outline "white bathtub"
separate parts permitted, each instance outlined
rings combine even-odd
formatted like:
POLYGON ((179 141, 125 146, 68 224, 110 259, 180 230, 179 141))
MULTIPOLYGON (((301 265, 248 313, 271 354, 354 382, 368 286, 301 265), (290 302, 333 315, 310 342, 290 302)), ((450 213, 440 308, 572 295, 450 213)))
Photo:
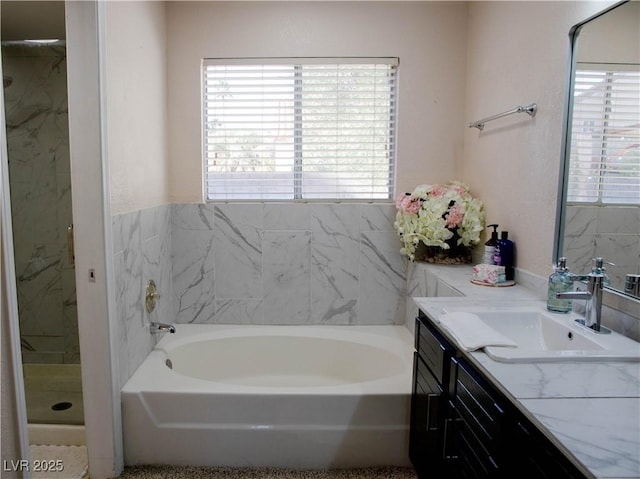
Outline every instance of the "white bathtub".
POLYGON ((177 325, 177 333, 164 337, 122 389, 123 428, 126 465, 161 464, 306 468, 331 468, 387 465, 408 466, 408 434, 410 407, 413 341, 405 326, 281 326, 177 325))

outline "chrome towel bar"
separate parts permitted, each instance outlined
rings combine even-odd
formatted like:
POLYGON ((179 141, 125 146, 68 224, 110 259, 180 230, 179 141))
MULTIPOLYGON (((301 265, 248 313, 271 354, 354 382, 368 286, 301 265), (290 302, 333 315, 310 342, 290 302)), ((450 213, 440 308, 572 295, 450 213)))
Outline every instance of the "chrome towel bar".
POLYGON ((535 102, 527 106, 518 106, 512 109, 493 116, 489 117, 483 119, 469 124, 469 128, 478 128, 481 132, 484 128, 485 123, 502 117, 517 113, 527 113, 530 117, 535 117, 537 110, 537 106, 535 102))

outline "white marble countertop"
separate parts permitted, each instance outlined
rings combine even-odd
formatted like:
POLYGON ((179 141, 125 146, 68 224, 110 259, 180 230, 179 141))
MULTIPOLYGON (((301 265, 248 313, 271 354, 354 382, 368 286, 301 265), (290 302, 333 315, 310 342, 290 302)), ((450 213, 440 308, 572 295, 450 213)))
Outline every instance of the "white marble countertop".
MULTIPOLYGON (((481 351, 466 353, 471 363, 486 375, 494 384, 526 416, 581 470, 589 477, 601 479, 640 478, 640 362, 570 362, 502 363, 494 361, 481 351)), ((545 305, 532 292, 519 285, 508 288, 497 288, 477 286, 470 283, 470 268, 435 267, 432 271, 436 277, 464 295, 464 297, 413 297, 415 304, 428 315, 437 319, 444 308, 455 306, 487 306, 498 301, 501 306, 545 305)), ((455 339, 443 331, 444 335, 455 345, 455 339)))

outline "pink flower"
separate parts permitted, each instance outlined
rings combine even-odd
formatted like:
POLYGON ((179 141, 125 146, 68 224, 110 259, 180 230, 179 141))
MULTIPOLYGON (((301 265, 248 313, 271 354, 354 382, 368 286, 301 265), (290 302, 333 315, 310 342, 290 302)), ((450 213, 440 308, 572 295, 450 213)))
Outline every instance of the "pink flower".
POLYGON ((404 203, 407 198, 411 198, 409 194, 402 194, 397 197, 395 204, 397 209, 404 209, 403 206, 404 203))
POLYGON ((420 211, 422 205, 422 201, 418 198, 414 198, 409 201, 409 202, 405 204, 404 209, 407 213, 416 214, 420 211))
POLYGON ((457 194, 463 197, 465 197, 464 196, 466 192, 465 188, 459 185, 453 185, 452 188, 457 194))
POLYGON ((446 217, 446 226, 449 228, 454 228, 460 226, 464 217, 465 211, 462 205, 456 203, 450 208, 448 213, 446 217))
POLYGON ((449 189, 445 186, 441 185, 435 185, 431 190, 429 193, 431 195, 437 197, 443 196, 448 190, 449 189))
POLYGON ((422 201, 418 198, 406 194, 398 197, 396 201, 396 205, 397 209, 400 209, 407 213, 414 214, 418 213, 422 205, 422 201))

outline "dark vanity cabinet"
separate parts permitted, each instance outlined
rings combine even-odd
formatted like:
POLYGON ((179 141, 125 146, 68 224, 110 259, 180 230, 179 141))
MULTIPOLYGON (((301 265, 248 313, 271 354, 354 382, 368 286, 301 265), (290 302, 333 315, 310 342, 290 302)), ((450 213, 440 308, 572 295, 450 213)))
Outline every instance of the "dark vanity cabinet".
POLYGON ((445 464, 448 460, 445 429, 450 425, 449 390, 451 363, 455 350, 433 326, 423 318, 416 318, 414 363, 413 374, 413 389, 411 415, 410 444, 410 458, 420 478, 437 477, 440 471, 446 470, 445 464))
POLYGON ((520 471, 519 477, 526 479, 553 479, 557 478, 574 479, 582 479, 586 477, 534 426, 528 420, 516 417, 512 440, 512 463, 513 469, 520 471))
POLYGON ((505 438, 506 406, 490 385, 463 359, 453 358, 452 369, 453 394, 451 403, 455 420, 454 439, 458 476, 462 478, 491 478, 506 477, 506 460, 505 453, 508 447, 508 443, 505 438))
POLYGON ((542 479, 547 478, 576 479, 586 477, 551 442, 539 429, 535 426, 480 372, 444 337, 421 311, 416 321, 414 365, 414 377, 411 418, 410 457, 420 479, 437 478, 507 478, 542 479))

